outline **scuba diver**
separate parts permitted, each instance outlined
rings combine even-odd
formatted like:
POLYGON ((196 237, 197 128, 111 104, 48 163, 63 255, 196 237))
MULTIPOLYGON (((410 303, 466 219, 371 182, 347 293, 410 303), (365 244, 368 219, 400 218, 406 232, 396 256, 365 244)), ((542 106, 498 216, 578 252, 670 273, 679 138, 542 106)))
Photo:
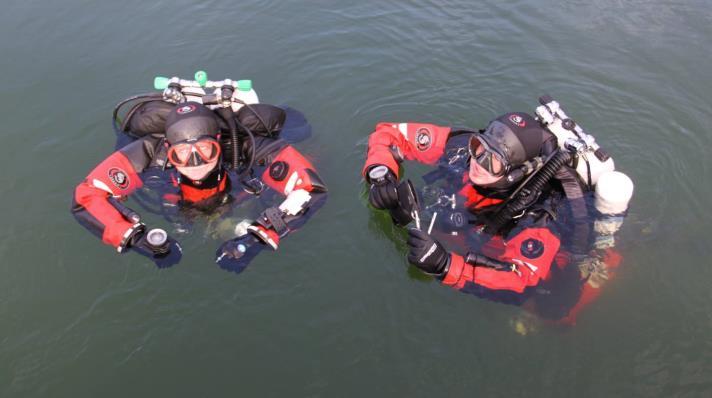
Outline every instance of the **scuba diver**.
POLYGON ((498 301, 522 305, 534 298, 533 310, 546 318, 564 320, 581 299, 582 285, 592 279, 601 280, 601 261, 588 261, 594 223, 588 209, 589 192, 596 187, 596 209, 610 206, 596 216, 604 222, 614 216, 616 227, 599 236, 616 233, 632 193, 632 183, 624 174, 614 171, 613 160, 572 120, 568 118, 556 101, 546 96, 541 98, 536 117, 523 112, 511 112, 497 117, 483 130, 462 129, 419 123, 379 123, 369 138, 367 157, 362 173, 368 185, 368 201, 374 208, 388 211, 396 226, 405 226, 414 221, 416 226, 408 229, 408 261, 424 272, 434 276, 444 284, 464 292, 498 301), (399 181, 402 160, 411 160, 430 165, 437 165, 437 169, 423 176, 426 183, 419 198, 410 180, 399 181), (441 241, 459 249, 448 251, 441 241))
POLYGON ((269 197, 268 192, 284 198, 279 204, 267 207, 255 220, 244 220, 235 227, 235 237, 224 242, 216 252, 216 261, 222 268, 240 273, 260 251, 267 247, 277 250, 280 240, 297 228, 325 201, 327 189, 311 162, 280 136, 280 132, 296 120, 307 123, 296 110, 259 103, 250 81, 208 81, 203 72, 197 72, 195 81, 157 78, 154 85, 165 90, 160 94, 149 94, 132 97, 119 103, 114 111, 114 126, 120 136, 129 135, 134 140, 116 151, 95 167, 75 189, 72 212, 79 222, 119 252, 131 249, 149 258, 160 267, 167 267, 179 262, 183 251, 178 242, 162 229, 147 230, 138 213, 124 205, 122 201, 142 187, 152 173, 168 174, 174 193, 163 195, 178 208, 195 210, 203 214, 221 213, 238 200, 256 196, 263 200, 269 197), (118 115, 120 107, 133 101, 133 105, 120 125, 118 115))

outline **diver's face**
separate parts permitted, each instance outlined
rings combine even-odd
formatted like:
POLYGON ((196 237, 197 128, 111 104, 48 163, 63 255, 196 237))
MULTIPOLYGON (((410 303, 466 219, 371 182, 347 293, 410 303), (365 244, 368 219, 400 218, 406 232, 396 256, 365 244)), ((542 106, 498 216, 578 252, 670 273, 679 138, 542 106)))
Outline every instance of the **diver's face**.
POLYGON ((479 163, 473 160, 470 161, 470 166, 468 175, 471 182, 476 185, 481 185, 483 186, 495 183, 505 176, 495 176, 490 174, 488 170, 479 165, 479 163))
POLYGON ((168 159, 176 168, 181 174, 194 181, 200 181, 210 174, 216 167, 219 161, 221 150, 220 146, 217 140, 209 137, 204 137, 199 139, 177 143, 169 147, 168 154, 168 159))
POLYGON ((476 185, 485 185, 492 184, 500 180, 504 176, 503 172, 504 167, 499 157, 488 151, 479 139, 475 136, 470 138, 469 146, 470 160, 469 177, 472 183, 476 185), (487 168, 483 167, 484 164, 487 168))
POLYGON ((176 168, 181 174, 190 179, 194 181, 199 181, 203 179, 209 175, 216 167, 218 163, 218 159, 214 160, 214 161, 202 164, 198 166, 184 166, 186 167, 177 166, 176 168))

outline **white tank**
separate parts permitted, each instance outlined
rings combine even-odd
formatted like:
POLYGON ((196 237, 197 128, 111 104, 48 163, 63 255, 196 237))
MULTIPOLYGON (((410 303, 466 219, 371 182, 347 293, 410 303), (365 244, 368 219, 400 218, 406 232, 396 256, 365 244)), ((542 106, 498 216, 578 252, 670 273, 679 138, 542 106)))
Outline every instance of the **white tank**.
POLYGON ((634 186, 632 181, 628 176, 621 172, 617 171, 611 171, 602 174, 599 178, 597 185, 596 183, 594 204, 597 210, 603 214, 607 214, 611 215, 624 213, 627 209, 634 190, 634 186))
POLYGON ((614 171, 615 167, 614 161, 612 158, 608 158, 605 162, 602 162, 595 156, 594 151, 590 150, 579 155, 579 160, 577 164, 576 171, 584 181, 588 181, 588 174, 590 170, 592 184, 596 185, 603 174, 614 171))
POLYGON ((233 112, 237 112, 243 105, 242 103, 251 104, 255 104, 259 103, 259 99, 257 94, 252 87, 252 80, 239 80, 236 85, 237 87, 234 92, 232 98, 239 101, 233 102, 232 106, 233 112))
POLYGON ((632 180, 626 175, 617 171, 612 171, 601 174, 595 189, 594 205, 601 214, 594 222, 594 230, 596 234, 595 243, 595 247, 603 249, 615 246, 615 234, 621 227, 623 223, 628 205, 633 193, 634 188, 632 180))

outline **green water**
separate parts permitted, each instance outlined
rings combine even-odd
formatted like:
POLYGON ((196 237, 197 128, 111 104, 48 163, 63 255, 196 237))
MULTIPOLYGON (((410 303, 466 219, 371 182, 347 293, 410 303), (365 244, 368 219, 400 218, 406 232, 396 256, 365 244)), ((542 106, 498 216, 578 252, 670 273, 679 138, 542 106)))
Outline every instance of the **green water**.
MULTIPOLYGON (((0 113, 2 117, 0 156, 0 397, 368 396, 662 396, 699 397, 712 395, 712 307, 709 224, 712 89, 712 9, 707 1, 441 1, 281 2, 277 1, 121 2, 5 0, 0 15, 0 113), (617 167, 631 176, 637 189, 617 247, 625 257, 617 278, 605 287, 602 297, 581 315, 575 328, 558 328, 535 322, 537 330, 522 337, 510 324, 523 310, 467 296, 418 276, 407 264, 402 246, 389 240, 393 231, 365 206, 360 175, 368 135, 377 121, 419 121, 480 128, 496 115, 512 110, 533 111, 539 94, 551 94, 615 156, 617 167), (329 201, 304 229, 284 240, 279 253, 263 253, 240 275, 224 272, 212 262, 218 242, 197 230, 183 241, 185 254, 180 265, 161 271, 140 256, 115 254, 75 222, 68 212, 74 186, 114 148, 109 116, 115 103, 129 95, 151 90, 154 75, 190 77, 199 68, 214 78, 251 79, 263 102, 291 104, 305 113, 314 127, 313 137, 297 146, 312 159, 330 189, 329 201)), ((157 215, 144 214, 152 225, 167 225, 157 215)))

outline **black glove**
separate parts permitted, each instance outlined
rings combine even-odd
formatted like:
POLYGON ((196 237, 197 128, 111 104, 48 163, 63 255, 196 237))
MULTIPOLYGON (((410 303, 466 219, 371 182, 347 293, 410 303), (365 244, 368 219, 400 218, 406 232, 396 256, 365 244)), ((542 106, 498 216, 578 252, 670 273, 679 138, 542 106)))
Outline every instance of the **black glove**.
POLYGON ((147 257, 153 261, 158 268, 167 268, 176 264, 181 260, 182 254, 182 249, 178 243, 178 242, 169 236, 166 237, 167 241, 159 248, 152 245, 147 241, 147 232, 141 230, 138 231, 131 237, 129 246, 133 250, 147 257))
POLYGON ((216 263, 222 268, 231 272, 240 273, 248 266, 249 262, 268 246, 251 233, 249 233, 240 237, 225 241, 216 252, 216 263))
POLYGON ((408 257, 408 261, 428 274, 441 275, 446 271, 450 256, 440 243, 436 241, 425 232, 414 228, 408 230, 408 237, 407 244, 409 248, 408 257))
POLYGON ((398 207, 397 178, 386 166, 379 165, 372 168, 369 172, 369 180, 371 183, 369 194, 369 201, 371 205, 378 209, 392 209, 398 207), (373 175, 371 174, 378 175, 378 177, 371 176, 373 175), (384 167, 387 171, 383 173, 384 167))

